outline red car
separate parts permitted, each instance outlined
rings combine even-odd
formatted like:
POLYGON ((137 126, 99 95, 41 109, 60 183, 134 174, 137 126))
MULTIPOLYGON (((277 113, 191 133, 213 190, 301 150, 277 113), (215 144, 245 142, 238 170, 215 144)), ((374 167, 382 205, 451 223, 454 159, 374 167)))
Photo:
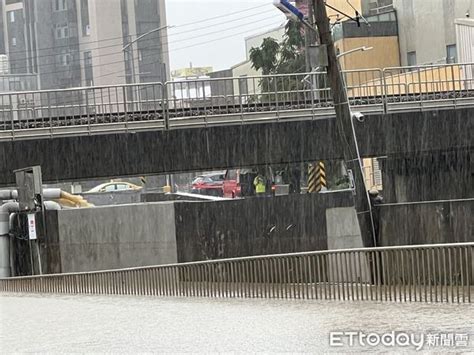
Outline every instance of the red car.
POLYGON ((215 173, 211 174, 200 175, 194 178, 192 182, 192 193, 221 197, 223 196, 223 191, 224 173, 215 173))
MULTIPOLYGON (((250 169, 238 169, 236 170, 227 170, 225 174, 223 185, 223 197, 230 198, 242 197, 247 196, 255 196, 255 188, 253 184, 254 180, 257 175, 255 172, 250 169)), ((274 196, 275 186, 273 182, 273 174, 271 168, 269 168, 266 175, 270 176, 271 186, 271 192, 267 191, 274 196)))

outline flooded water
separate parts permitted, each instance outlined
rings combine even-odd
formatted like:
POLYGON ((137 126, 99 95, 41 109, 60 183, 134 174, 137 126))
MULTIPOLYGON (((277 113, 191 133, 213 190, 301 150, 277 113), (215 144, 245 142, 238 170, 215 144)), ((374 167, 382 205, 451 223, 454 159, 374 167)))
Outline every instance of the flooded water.
MULTIPOLYGON (((0 299, 0 349, 2 353, 19 352, 221 352, 327 352, 396 351, 414 352, 417 346, 400 338, 396 343, 388 341, 384 344, 372 345, 362 339, 359 343, 360 334, 376 333, 381 337, 393 331, 392 337, 404 333, 414 335, 424 351, 444 353, 450 351, 470 353, 474 351, 474 305, 356 302, 282 300, 192 299, 137 297, 2 295, 0 299), (347 333, 334 333, 331 346, 330 332, 351 332, 359 332, 351 347, 347 333), (439 341, 430 343, 436 333, 439 341)), ((378 340, 372 336, 372 344, 378 340)))

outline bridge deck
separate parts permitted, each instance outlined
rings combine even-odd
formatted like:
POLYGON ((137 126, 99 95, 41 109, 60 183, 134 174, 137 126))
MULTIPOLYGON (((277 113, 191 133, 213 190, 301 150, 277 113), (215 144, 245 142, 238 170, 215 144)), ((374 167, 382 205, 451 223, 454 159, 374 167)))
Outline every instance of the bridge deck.
MULTIPOLYGON (((294 74, 238 78, 207 79, 185 82, 149 83, 141 84, 10 93, 0 93, 0 141, 47 138, 54 137, 129 132, 223 125, 259 123, 268 121, 317 119, 334 115, 334 109, 325 73, 298 73, 294 74), (186 97, 185 92, 189 87, 196 93, 195 97, 186 97)), ((365 113, 384 113, 435 110, 445 108, 474 107, 474 80, 462 76, 474 68, 474 64, 453 64, 447 65, 345 71, 348 94, 353 109, 365 113)))

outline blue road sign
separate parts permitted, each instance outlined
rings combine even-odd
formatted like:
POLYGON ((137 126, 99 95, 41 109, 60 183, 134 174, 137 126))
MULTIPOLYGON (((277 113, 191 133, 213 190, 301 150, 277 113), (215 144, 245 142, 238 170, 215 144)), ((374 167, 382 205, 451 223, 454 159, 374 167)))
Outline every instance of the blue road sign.
POLYGON ((274 0, 273 4, 280 10, 290 19, 303 21, 304 19, 304 14, 300 11, 288 1, 286 0, 274 0))

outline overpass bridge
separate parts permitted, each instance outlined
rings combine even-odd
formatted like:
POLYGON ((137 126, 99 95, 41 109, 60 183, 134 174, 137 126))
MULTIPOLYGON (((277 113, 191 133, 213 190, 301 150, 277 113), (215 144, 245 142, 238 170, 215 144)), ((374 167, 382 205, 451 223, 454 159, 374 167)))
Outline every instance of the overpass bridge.
MULTIPOLYGON (((342 151, 334 120, 334 110, 325 72, 237 78, 208 79, 185 82, 151 83, 0 94, 0 185, 13 184, 12 170, 29 165, 42 165, 44 182, 52 182, 104 177, 181 172, 197 170, 342 158, 342 151)), ((416 154, 444 151, 470 151, 472 147, 474 96, 473 64, 451 64, 445 65, 348 71, 344 73, 352 109, 366 114, 365 121, 354 124, 363 157, 416 154)))

